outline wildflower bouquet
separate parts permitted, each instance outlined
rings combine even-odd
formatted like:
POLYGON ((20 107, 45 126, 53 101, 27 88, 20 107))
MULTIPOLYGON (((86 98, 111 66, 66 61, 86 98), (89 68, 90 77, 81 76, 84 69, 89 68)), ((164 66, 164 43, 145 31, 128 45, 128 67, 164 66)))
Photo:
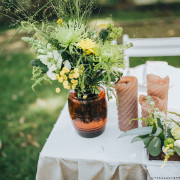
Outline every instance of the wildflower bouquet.
POLYGON ((123 137, 131 135, 138 135, 131 140, 132 143, 139 141, 143 141, 144 144, 148 151, 151 156, 156 157, 160 155, 164 158, 164 162, 162 166, 163 167, 169 158, 175 155, 175 154, 178 155, 178 161, 180 158, 180 115, 176 113, 172 112, 168 112, 169 116, 167 116, 164 112, 160 112, 159 109, 155 108, 155 104, 152 100, 150 96, 147 96, 146 98, 151 107, 149 110, 149 118, 143 118, 135 119, 131 120, 131 121, 140 119, 146 123, 147 127, 143 127, 131 130, 124 133, 119 137, 123 137), (170 116, 171 114, 178 117, 178 119, 175 118, 170 116))
MULTIPOLYGON (((58 81, 65 89, 69 90, 71 89, 77 91, 78 97, 82 97, 86 98, 88 94, 99 94, 99 89, 97 88, 101 85, 106 86, 108 97, 111 97, 111 93, 113 89, 112 83, 117 81, 121 78, 122 74, 119 69, 125 68, 123 50, 130 45, 118 45, 112 42, 122 35, 122 28, 115 27, 112 23, 99 25, 101 29, 99 33, 93 28, 88 28, 88 14, 90 14, 90 7, 91 3, 86 6, 82 5, 82 0, 65 1, 61 0, 56 0, 52 2, 54 10, 57 14, 58 20, 54 23, 38 23, 31 20, 21 22, 22 27, 33 33, 33 37, 23 37, 22 39, 31 45, 34 50, 36 55, 36 59, 32 60, 31 64, 33 67, 33 75, 32 79, 34 80, 33 88, 44 80, 52 83, 52 81, 58 81)), ((60 85, 55 91, 60 94, 60 85)))

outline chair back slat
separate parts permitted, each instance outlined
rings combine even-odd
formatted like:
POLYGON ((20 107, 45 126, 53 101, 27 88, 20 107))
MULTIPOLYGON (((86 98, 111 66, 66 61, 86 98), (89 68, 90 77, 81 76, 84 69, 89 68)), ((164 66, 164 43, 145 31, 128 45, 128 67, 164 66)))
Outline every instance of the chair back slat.
POLYGON ((130 48, 126 50, 126 54, 130 57, 145 57, 162 56, 180 56, 180 46, 178 47, 151 47, 147 48, 147 47, 140 48, 136 47, 130 48))
POLYGON ((130 37, 129 42, 132 42, 133 43, 135 47, 145 47, 143 46, 150 47, 169 47, 173 46, 175 47, 180 46, 180 38, 178 37, 173 38, 175 37, 171 38, 139 38, 131 39, 130 37))
POLYGON ((164 38, 129 38, 129 37, 126 33, 123 37, 123 42, 124 44, 129 43, 133 43, 133 47, 130 48, 125 50, 124 53, 126 55, 124 59, 125 59, 126 63, 127 69, 129 68, 129 57, 144 57, 163 56, 180 56, 180 37, 164 38))

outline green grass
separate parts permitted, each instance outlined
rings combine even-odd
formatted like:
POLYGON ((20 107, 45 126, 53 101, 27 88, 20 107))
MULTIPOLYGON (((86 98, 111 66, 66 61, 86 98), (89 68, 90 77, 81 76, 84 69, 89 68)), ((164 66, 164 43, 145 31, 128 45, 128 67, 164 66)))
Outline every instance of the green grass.
POLYGON ((138 66, 138 65, 146 63, 146 61, 167 61, 169 65, 176 67, 180 67, 180 56, 176 56, 172 57, 131 57, 130 60, 130 66, 133 67, 138 66))
POLYGON ((68 93, 63 90, 61 95, 57 95, 55 92, 56 85, 47 85, 37 88, 36 92, 33 92, 31 88, 32 83, 31 79, 31 67, 28 62, 33 58, 30 54, 20 54, 13 54, 5 55, 0 57, 0 128, 0 141, 2 142, 2 146, 0 149, 0 179, 3 180, 34 180, 35 178, 36 170, 39 154, 46 140, 54 125, 65 102, 68 93))
POLYGON ((139 7, 128 9, 122 9, 114 10, 116 9, 111 10, 103 8, 102 8, 100 13, 98 16, 97 14, 93 15, 93 18, 97 18, 104 19, 108 17, 110 17, 115 21, 126 21, 145 20, 149 20, 157 18, 171 18, 180 17, 180 3, 176 3, 178 4, 164 5, 158 5, 141 7, 137 8, 139 7))

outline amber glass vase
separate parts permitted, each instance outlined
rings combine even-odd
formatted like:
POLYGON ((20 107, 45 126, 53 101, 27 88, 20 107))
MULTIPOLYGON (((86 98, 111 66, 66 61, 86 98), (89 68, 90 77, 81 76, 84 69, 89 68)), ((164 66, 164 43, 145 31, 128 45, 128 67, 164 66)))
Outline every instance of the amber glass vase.
POLYGON ((100 94, 96 95, 89 94, 87 98, 86 99, 80 98, 78 98, 77 94, 75 91, 71 91, 69 95, 68 101, 69 111, 73 124, 79 135, 83 137, 90 138, 96 137, 102 134, 105 128, 106 123, 107 119, 107 104, 106 97, 104 89, 101 87, 98 89, 100 90, 100 94))

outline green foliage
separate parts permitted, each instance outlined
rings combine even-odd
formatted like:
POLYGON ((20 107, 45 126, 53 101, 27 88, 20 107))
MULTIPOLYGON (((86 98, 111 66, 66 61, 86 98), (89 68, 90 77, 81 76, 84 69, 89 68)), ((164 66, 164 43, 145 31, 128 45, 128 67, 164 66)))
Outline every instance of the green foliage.
POLYGON ((150 142, 148 146, 148 151, 151 155, 156 157, 157 156, 161 153, 162 143, 160 138, 158 137, 154 137, 150 142))
POLYGON ((153 138, 153 136, 150 136, 143 138, 143 142, 146 148, 148 148, 149 144, 153 138))
POLYGON ((175 140, 172 138, 167 138, 164 142, 164 146, 167 147, 167 145, 174 144, 175 140))
POLYGON ((75 20, 81 23, 88 23, 88 21, 92 12, 93 7, 94 3, 94 1, 92 0, 85 1, 83 0, 67 0, 69 1, 63 0, 53 0, 52 5, 58 18, 62 18, 66 22, 75 20))
POLYGON ((138 136, 150 134, 152 131, 152 127, 143 127, 139 128, 133 129, 123 133, 123 134, 118 137, 121 138, 127 136, 137 135, 138 136))
POLYGON ((180 156, 180 148, 175 146, 174 148, 177 154, 180 156))
POLYGON ((53 83, 51 81, 46 74, 42 74, 42 70, 41 69, 43 68, 34 66, 33 69, 32 76, 32 80, 35 81, 33 85, 32 84, 32 89, 35 90, 35 88, 37 85, 41 85, 42 82, 45 81, 49 82, 51 84, 53 83))
POLYGON ((88 38, 87 37, 88 35, 86 31, 86 26, 83 24, 78 23, 80 22, 74 21, 70 21, 66 24, 64 24, 60 27, 56 27, 54 32, 50 34, 52 39, 56 39, 61 46, 65 48, 70 47, 73 49, 73 45, 74 46, 82 39, 88 38))
POLYGON ((106 29, 102 29, 99 34, 99 38, 104 42, 107 40, 109 34, 107 30, 106 29))
POLYGON ((48 67, 42 63, 39 59, 34 59, 36 60, 33 60, 29 63, 33 66, 40 67, 42 72, 42 73, 46 73, 48 71, 48 67))
MULTIPOLYGON (((162 133, 162 129, 159 127, 155 128, 156 130, 157 131, 153 134, 152 135, 156 137, 157 136, 158 136, 162 133)), ((154 125, 154 127, 155 127, 155 126, 154 125)), ((153 131, 152 130, 152 132, 153 132, 153 131)))

